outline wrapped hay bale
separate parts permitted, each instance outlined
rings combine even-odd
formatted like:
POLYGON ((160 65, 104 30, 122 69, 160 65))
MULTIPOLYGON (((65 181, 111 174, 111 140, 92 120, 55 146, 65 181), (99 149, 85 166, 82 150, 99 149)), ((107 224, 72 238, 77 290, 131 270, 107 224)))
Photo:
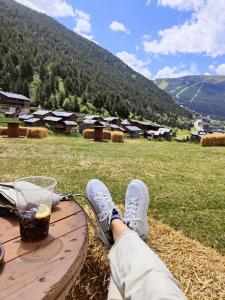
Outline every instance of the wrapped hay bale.
POLYGON ((122 143, 124 139, 124 133, 119 131, 113 131, 111 134, 111 138, 112 142, 117 142, 122 143))
POLYGON ((83 135, 84 139, 94 139, 94 129, 86 129, 83 131, 83 135))
POLYGON ((48 136, 48 130, 46 128, 38 127, 32 127, 34 128, 29 128, 28 130, 27 137, 30 138, 44 138, 48 136))
POLYGON ((201 144, 203 147, 218 146, 225 146, 225 134, 222 134, 218 133, 216 134, 212 134, 203 136, 201 139, 201 144))
POLYGON ((8 128, 6 127, 0 127, 0 135, 8 135, 8 128))
POLYGON ((111 140, 111 131, 103 130, 103 139, 106 140, 111 140))
POLYGON ((19 127, 19 136, 27 136, 28 132, 28 130, 31 128, 25 127, 19 127))

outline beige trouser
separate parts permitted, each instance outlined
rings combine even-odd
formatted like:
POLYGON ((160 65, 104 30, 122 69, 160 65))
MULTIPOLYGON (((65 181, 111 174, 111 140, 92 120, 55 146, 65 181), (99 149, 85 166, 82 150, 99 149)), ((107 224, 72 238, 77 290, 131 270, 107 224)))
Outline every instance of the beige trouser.
POLYGON ((160 259, 140 238, 135 232, 128 232, 123 235, 120 238, 113 246, 110 251, 108 257, 110 261, 110 266, 112 275, 109 287, 108 300, 119 300, 123 299, 128 300, 144 300, 148 299, 153 300, 175 300, 186 299, 180 289, 179 284, 173 277, 171 273, 160 259))

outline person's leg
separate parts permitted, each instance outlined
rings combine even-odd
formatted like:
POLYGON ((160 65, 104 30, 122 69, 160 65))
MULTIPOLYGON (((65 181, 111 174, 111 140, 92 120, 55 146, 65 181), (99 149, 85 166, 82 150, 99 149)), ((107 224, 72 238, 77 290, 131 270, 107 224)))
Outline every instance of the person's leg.
POLYGON ((180 289, 178 283, 172 276, 170 272, 160 259, 142 240, 147 238, 148 234, 148 223, 147 212, 149 204, 149 194, 146 185, 141 181, 136 179, 131 181, 126 191, 125 210, 124 220, 131 229, 130 229, 120 220, 113 220, 111 223, 111 228, 113 236, 115 242, 108 255, 113 279, 117 287, 125 299, 151 299, 155 300, 164 299, 185 299, 185 298, 180 289))
MULTIPOLYGON (((185 299, 185 298, 179 287, 178 283, 172 276, 170 272, 159 258, 142 240, 137 233, 125 228, 126 226, 122 221, 116 220, 111 222, 111 227, 113 235, 116 239, 114 244, 111 249, 108 256, 110 261, 110 265, 113 281, 117 287, 124 299, 136 300, 141 299, 151 299, 155 300, 164 299, 172 300, 185 299)), ((108 297, 109 300, 114 299, 109 296, 108 297)))
POLYGON ((148 230, 147 223, 147 213, 149 198, 147 189, 141 181, 137 180, 132 181, 128 187, 126 195, 126 210, 125 215, 127 224, 134 230, 129 229, 122 221, 117 209, 106 186, 98 180, 91 180, 87 186, 86 193, 89 203, 95 214, 97 219, 97 223, 101 233, 99 237, 106 246, 110 247, 114 240, 115 242, 109 253, 109 257, 112 276, 111 285, 109 291, 108 300, 117 299, 118 295, 122 295, 122 299, 172 299, 185 299, 175 280, 169 271, 159 258, 140 238, 138 234, 143 238, 147 237, 148 230))

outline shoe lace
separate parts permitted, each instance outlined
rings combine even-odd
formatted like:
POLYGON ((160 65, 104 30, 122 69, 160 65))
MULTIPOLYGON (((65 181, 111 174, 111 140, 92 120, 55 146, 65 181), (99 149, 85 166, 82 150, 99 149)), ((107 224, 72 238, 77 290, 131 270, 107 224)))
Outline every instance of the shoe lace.
POLYGON ((103 210, 102 211, 98 216, 99 217, 99 221, 103 221, 108 218, 108 220, 109 224, 110 224, 112 213, 115 206, 107 194, 103 192, 97 192, 99 193, 94 193, 94 200, 97 204, 102 206, 103 210))
POLYGON ((129 227, 131 225, 136 225, 136 222, 142 222, 144 221, 140 218, 135 217, 137 216, 138 202, 138 198, 134 197, 129 197, 128 202, 126 209, 126 222, 129 223, 129 227))

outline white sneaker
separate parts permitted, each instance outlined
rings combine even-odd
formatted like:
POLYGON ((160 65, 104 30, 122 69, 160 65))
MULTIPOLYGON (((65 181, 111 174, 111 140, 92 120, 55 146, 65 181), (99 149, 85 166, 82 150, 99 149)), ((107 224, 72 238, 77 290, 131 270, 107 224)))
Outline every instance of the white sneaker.
POLYGON ((97 179, 93 179, 88 182, 86 189, 86 196, 90 207, 94 213, 96 220, 99 232, 98 237, 109 249, 113 243, 113 239, 110 227, 111 218, 113 214, 113 210, 116 210, 120 216, 119 211, 112 199, 112 198, 108 189, 103 182, 97 179))
POLYGON ((147 239, 148 235, 148 222, 147 213, 149 205, 150 200, 149 199, 149 194, 148 190, 146 186, 141 180, 135 179, 133 180, 132 180, 128 186, 126 193, 125 204, 125 211, 124 220, 129 227, 130 228, 137 232, 139 236, 143 239, 147 239))

